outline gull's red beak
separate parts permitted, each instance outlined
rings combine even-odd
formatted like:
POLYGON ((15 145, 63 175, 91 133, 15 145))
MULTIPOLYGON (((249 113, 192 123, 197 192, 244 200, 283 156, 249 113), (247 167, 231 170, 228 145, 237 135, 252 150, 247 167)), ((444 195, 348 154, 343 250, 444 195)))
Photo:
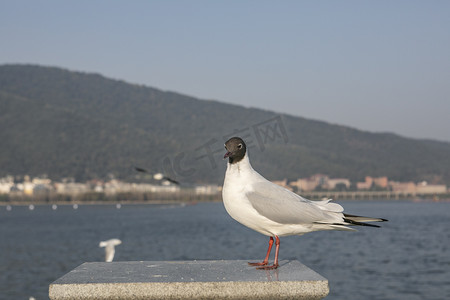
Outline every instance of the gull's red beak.
POLYGON ((231 152, 227 152, 224 156, 224 159, 226 159, 226 158, 231 156, 233 154, 231 152))

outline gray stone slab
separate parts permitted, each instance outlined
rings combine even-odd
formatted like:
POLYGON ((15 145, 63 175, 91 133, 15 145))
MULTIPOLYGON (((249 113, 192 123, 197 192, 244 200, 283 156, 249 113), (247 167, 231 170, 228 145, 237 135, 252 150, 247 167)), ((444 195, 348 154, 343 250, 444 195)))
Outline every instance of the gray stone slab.
POLYGON ((281 261, 278 269, 269 271, 256 269, 247 265, 247 261, 236 260, 232 261, 150 261, 128 262, 98 262, 84 263, 51 284, 49 288, 49 299, 322 299, 329 293, 328 281, 323 277, 297 261, 281 261))

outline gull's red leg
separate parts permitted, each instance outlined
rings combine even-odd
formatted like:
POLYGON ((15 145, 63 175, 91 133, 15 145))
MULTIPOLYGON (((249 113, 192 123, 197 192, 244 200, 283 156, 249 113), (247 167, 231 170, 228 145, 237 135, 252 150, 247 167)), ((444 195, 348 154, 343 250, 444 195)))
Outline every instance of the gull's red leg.
POLYGON ((266 256, 263 262, 257 262, 255 263, 249 262, 247 263, 251 266, 266 266, 268 263, 270 253, 272 248, 273 242, 274 242, 273 237, 270 237, 269 244, 269 245, 266 256))
MULTIPOLYGON (((267 270, 274 269, 278 268, 279 264, 278 263, 278 258, 280 243, 279 237, 277 236, 275 236, 276 241, 275 244, 276 244, 275 255, 274 264, 270 266, 264 265, 260 267, 256 268, 258 269, 262 269, 267 270)), ((273 240, 272 241, 273 243, 273 240)))

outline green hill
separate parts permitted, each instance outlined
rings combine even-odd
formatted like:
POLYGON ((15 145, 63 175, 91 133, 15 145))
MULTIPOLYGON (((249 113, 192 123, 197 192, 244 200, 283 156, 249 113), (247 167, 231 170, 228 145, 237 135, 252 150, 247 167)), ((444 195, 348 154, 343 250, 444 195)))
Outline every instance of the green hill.
POLYGON ((1 65, 0 70, 0 175, 35 175, 47 174, 50 178, 73 177, 80 181, 95 178, 105 178, 111 175, 124 180, 132 179, 136 174, 133 166, 142 167, 154 172, 161 171, 184 182, 202 182, 221 183, 226 163, 222 159, 224 152, 223 143, 226 138, 235 135, 242 136, 250 145, 250 154, 255 168, 270 179, 295 178, 321 173, 336 177, 345 177, 355 180, 362 180, 366 175, 385 176, 395 180, 422 180, 450 182, 450 143, 427 140, 415 140, 388 133, 370 133, 351 128, 263 110, 197 99, 176 93, 110 79, 100 75, 75 72, 56 68, 28 65, 1 65))

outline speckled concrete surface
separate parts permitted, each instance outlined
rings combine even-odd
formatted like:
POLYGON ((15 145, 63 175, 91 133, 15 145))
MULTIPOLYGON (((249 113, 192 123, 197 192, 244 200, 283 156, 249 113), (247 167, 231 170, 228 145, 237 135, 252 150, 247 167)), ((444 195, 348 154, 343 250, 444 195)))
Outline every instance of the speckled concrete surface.
POLYGON ((233 261, 152 261, 103 263, 103 262, 84 263, 51 284, 49 288, 49 296, 51 300, 62 299, 276 299, 322 299, 329 293, 328 281, 323 277, 297 261, 281 261, 279 269, 267 271, 256 269, 247 265, 247 261, 235 260, 233 261))

